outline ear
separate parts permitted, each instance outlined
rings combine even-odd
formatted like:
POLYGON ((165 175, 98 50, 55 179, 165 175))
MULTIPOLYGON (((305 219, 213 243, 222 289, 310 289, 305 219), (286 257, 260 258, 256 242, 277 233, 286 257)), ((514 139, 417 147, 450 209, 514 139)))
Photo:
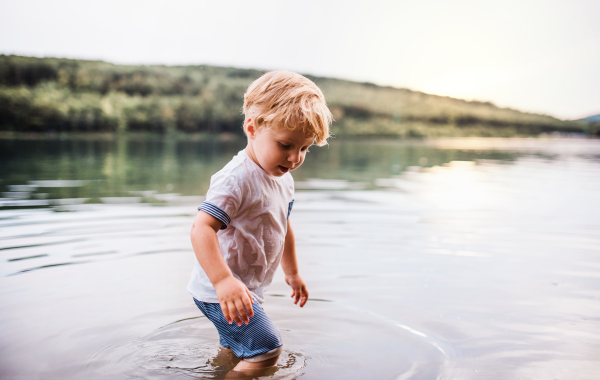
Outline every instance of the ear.
POLYGON ((248 118, 246 121, 246 132, 248 137, 250 138, 254 138, 256 135, 257 129, 254 123, 254 122, 253 118, 248 118))

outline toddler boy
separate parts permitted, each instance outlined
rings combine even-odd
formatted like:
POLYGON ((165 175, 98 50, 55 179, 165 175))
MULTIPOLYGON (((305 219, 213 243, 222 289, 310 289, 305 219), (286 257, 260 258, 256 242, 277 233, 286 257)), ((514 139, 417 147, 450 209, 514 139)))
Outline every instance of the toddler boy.
POLYGON ((307 301, 308 293, 305 283, 298 272, 293 231, 289 219, 293 204, 294 182, 290 172, 302 164, 310 146, 314 143, 321 146, 326 144, 332 117, 322 93, 313 82, 298 74, 284 71, 267 72, 251 84, 244 96, 243 112, 245 116, 243 128, 248 140, 247 147, 241 151, 222 169, 211 177, 210 187, 195 219, 191 233, 192 243, 197 260, 188 287, 198 308, 216 327, 220 336, 220 344, 241 359, 233 371, 242 371, 274 366, 281 352, 281 336, 260 305, 264 300, 264 295, 280 262, 285 274, 285 279, 292 289, 292 299, 302 308, 307 301))

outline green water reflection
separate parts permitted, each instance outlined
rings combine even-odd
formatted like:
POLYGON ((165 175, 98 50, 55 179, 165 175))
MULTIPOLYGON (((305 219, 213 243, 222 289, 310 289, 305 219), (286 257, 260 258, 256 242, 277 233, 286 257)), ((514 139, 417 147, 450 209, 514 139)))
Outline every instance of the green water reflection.
MULTIPOLYGON (((141 140, 19 140, 0 140, 0 188, 4 199, 47 199, 88 198, 87 202, 100 202, 102 197, 132 197, 140 194, 135 192, 175 193, 185 196, 204 195, 208 188, 211 175, 217 171, 245 146, 245 140, 216 140, 190 141, 151 139, 141 140), (63 181, 59 182, 43 182, 39 181, 63 181)), ((363 183, 366 188, 374 187, 374 179, 397 175, 413 166, 434 166, 457 160, 464 161, 487 159, 510 161, 517 157, 515 152, 493 150, 483 151, 436 148, 420 141, 392 140, 385 141, 333 139, 328 147, 312 147, 303 166, 293 173, 296 181, 303 181, 314 178, 344 180, 363 183)))

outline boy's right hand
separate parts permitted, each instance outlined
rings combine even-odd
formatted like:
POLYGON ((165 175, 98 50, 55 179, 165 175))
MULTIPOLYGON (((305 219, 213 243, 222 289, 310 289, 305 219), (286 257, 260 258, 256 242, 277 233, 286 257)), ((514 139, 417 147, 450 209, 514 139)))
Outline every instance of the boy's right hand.
POLYGON ((244 323, 249 323, 249 318, 254 317, 252 305, 253 302, 251 293, 244 284, 233 276, 229 276, 224 278, 215 284, 214 285, 224 317, 230 325, 234 321, 239 327, 244 323))

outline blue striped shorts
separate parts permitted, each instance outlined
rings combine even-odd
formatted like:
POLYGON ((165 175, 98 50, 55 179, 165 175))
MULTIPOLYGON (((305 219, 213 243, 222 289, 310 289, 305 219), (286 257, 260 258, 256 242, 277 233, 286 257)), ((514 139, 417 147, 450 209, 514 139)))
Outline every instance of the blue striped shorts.
POLYGON ((249 323, 238 326, 235 322, 229 324, 223 314, 219 303, 208 303, 199 301, 194 298, 194 302, 203 314, 214 324, 218 331, 220 338, 220 344, 226 348, 230 348, 238 358, 253 361, 262 361, 277 356, 281 352, 282 340, 279 332, 256 300, 253 304, 254 317, 249 318, 249 323))

